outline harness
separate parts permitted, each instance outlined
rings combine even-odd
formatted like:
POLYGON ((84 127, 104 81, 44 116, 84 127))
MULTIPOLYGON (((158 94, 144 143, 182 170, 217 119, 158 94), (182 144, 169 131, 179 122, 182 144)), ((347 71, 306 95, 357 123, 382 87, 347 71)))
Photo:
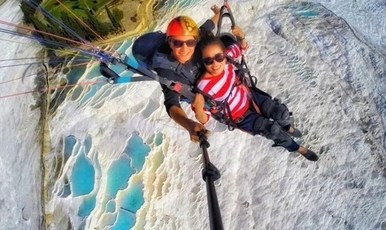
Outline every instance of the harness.
MULTIPOLYGON (((188 97, 185 93, 183 93, 175 87, 174 88, 168 87, 170 89, 179 93, 180 93, 180 100, 187 103, 191 103, 193 100, 195 95, 193 94, 197 91, 195 86, 196 78, 199 74, 199 70, 200 66, 194 65, 188 70, 184 65, 180 63, 169 55, 170 51, 170 48, 162 46, 161 45, 155 53, 152 60, 152 68, 156 70, 157 69, 162 69, 171 70, 175 73, 180 77, 190 83, 188 85, 178 82, 179 86, 180 85, 186 86, 184 88, 189 89, 192 96, 188 97)), ((204 95, 205 101, 208 101, 206 97, 204 95)), ((207 103, 206 108, 210 107, 207 103)))
MULTIPOLYGON (((170 80, 166 78, 159 76, 153 71, 147 67, 138 64, 135 60, 131 59, 126 56, 122 57, 122 56, 118 58, 110 57, 106 60, 102 60, 100 63, 100 70, 101 74, 107 78, 109 83, 118 83, 119 75, 109 68, 108 69, 107 62, 112 64, 121 66, 133 72, 152 79, 164 85, 168 88, 172 90, 177 92, 187 98, 193 101, 194 95, 193 90, 193 86, 176 81, 170 80)), ((169 63, 163 62, 163 66, 171 65, 176 68, 176 70, 182 75, 183 71, 186 75, 188 71, 180 67, 171 61, 169 63)), ((193 74, 190 74, 191 78, 193 78, 193 74)))
POLYGON ((210 95, 197 88, 195 89, 196 91, 204 96, 205 100, 209 107, 209 111, 210 111, 212 117, 216 120, 227 125, 229 130, 233 130, 237 127, 237 123, 233 120, 228 102, 227 102, 235 86, 236 85, 233 85, 228 96, 223 100, 221 101, 217 101, 210 95))
POLYGON ((187 70, 184 66, 184 65, 175 60, 170 60, 170 55, 160 52, 157 51, 154 56, 152 62, 152 68, 155 69, 159 69, 157 68, 164 69, 168 69, 172 70, 180 76, 186 79, 189 83, 193 85, 195 82, 195 78, 193 72, 193 70, 187 70))

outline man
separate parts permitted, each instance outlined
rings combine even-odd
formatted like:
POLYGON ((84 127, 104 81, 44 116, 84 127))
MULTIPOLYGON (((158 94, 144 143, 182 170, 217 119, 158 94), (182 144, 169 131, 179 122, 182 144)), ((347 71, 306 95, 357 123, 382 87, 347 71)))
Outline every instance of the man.
MULTIPOLYGON (((219 19, 220 8, 215 5, 210 8, 216 14, 209 20, 207 20, 199 29, 194 20, 186 16, 180 16, 173 19, 168 25, 166 33, 167 39, 166 43, 157 50, 153 58, 153 67, 159 76, 170 80, 174 80, 189 85, 194 86, 195 80, 200 75, 201 65, 199 61, 194 55, 195 48, 199 39, 200 31, 207 30, 213 30, 219 19), (165 61, 165 60, 179 63, 176 69, 170 68, 166 68, 159 63, 165 61)), ((188 118, 186 113, 181 107, 180 102, 181 96, 176 92, 168 88, 164 85, 161 85, 162 87, 165 100, 164 103, 166 109, 170 117, 178 124, 184 128, 189 132, 190 138, 193 142, 198 142, 199 140, 197 133, 200 131, 206 134, 209 131, 200 123, 188 118)))

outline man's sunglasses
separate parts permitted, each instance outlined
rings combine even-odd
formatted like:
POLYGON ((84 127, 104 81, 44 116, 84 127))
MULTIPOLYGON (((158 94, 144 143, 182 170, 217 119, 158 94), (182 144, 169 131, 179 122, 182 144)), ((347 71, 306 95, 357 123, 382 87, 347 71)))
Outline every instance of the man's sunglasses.
POLYGON ((180 48, 184 45, 182 44, 186 44, 186 46, 191 47, 195 47, 197 43, 198 42, 194 39, 186 40, 187 41, 173 40, 175 39, 171 40, 172 43, 175 48, 180 48))
POLYGON ((224 61, 225 57, 224 53, 219 53, 217 54, 213 57, 207 57, 202 59, 204 64, 207 65, 211 65, 215 62, 213 61, 220 62, 224 61))

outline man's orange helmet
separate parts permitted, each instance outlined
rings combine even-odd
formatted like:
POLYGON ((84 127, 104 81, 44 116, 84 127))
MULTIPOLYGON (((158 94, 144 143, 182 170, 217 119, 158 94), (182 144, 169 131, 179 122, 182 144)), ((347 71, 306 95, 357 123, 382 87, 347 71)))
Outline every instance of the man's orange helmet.
POLYGON ((168 24, 168 25, 166 33, 167 37, 174 36, 191 36, 198 37, 199 33, 199 31, 197 25, 194 20, 187 16, 179 16, 175 18, 168 24))

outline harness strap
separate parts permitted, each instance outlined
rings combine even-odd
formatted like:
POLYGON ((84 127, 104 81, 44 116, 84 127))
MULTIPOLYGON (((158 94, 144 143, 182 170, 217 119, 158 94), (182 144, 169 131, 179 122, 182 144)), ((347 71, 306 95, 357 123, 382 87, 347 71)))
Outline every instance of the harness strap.
POLYGON ((238 76, 240 77, 241 81, 249 87, 255 87, 256 79, 257 78, 253 76, 252 77, 248 68, 244 67, 246 65, 242 64, 244 62, 244 58, 243 60, 242 58, 242 63, 241 63, 239 63, 232 59, 231 57, 227 56, 227 61, 236 67, 238 72, 238 76), (248 75, 248 78, 245 76, 248 75))
POLYGON ((224 17, 228 17, 230 19, 232 27, 233 26, 235 25, 235 21, 231 10, 229 5, 227 1, 224 1, 224 5, 220 8, 220 16, 217 25, 217 32, 216 36, 218 36, 219 35, 221 31, 222 21, 224 17))
POLYGON ((154 56, 152 66, 153 69, 161 68, 162 69, 170 69, 174 71, 179 75, 185 77, 190 83, 194 84, 195 80, 195 79, 192 73, 186 69, 183 65, 176 61, 170 61, 169 59, 169 55, 168 55, 161 53, 156 53, 154 56))
POLYGON ((228 103, 227 102, 233 90, 236 85, 236 81, 232 86, 232 88, 229 94, 224 100, 220 102, 215 100, 214 99, 211 95, 197 88, 196 87, 195 91, 203 95, 206 100, 206 101, 210 106, 210 110, 212 117, 220 122, 225 124, 227 125, 229 130, 232 131, 237 127, 237 123, 234 121, 232 117, 230 108, 228 103))
MULTIPOLYGON (((193 100, 194 96, 195 96, 193 92, 192 91, 193 87, 190 86, 177 81, 172 81, 165 78, 159 76, 151 70, 146 67, 133 62, 133 60, 126 57, 125 56, 124 60, 121 59, 111 58, 110 62, 115 65, 120 65, 135 73, 137 73, 152 79, 166 86, 170 89, 175 91, 187 98, 193 100)), ((117 78, 120 77, 114 71, 109 68, 108 67, 106 63, 102 62, 101 63, 102 69, 106 72, 107 69, 109 74, 103 75, 109 79, 110 79, 109 75, 111 76, 111 75, 117 78)), ((113 79, 115 84, 116 79, 114 78, 113 79)))

